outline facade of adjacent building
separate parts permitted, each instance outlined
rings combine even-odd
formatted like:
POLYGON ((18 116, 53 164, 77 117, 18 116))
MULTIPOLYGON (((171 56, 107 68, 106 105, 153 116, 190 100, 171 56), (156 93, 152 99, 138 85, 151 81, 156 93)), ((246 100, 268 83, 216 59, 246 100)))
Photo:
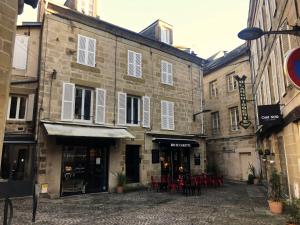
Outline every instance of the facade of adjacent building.
POLYGON ((24 23, 23 25, 17 26, 13 56, 12 61, 12 72, 10 84, 10 90, 7 110, 7 114, 4 139, 1 168, 1 179, 11 179, 17 181, 24 181, 29 189, 32 189, 32 182, 34 173, 33 166, 36 160, 35 141, 36 106, 37 100, 39 60, 40 41, 41 23, 24 23))
MULTIPOLYGON (((261 106, 278 108, 283 116, 282 123, 271 126, 273 124, 267 125, 259 124, 258 120, 260 116, 257 111, 256 133, 259 144, 258 147, 262 149, 269 149, 271 152, 271 156, 267 156, 263 163, 264 175, 267 180, 270 175, 271 168, 276 168, 281 174, 283 184, 285 193, 290 196, 299 197, 300 193, 300 126, 299 120, 300 116, 299 111, 300 99, 299 90, 293 85, 284 72, 284 61, 287 54, 291 49, 299 48, 300 37, 288 35, 265 35, 258 39, 250 42, 249 45, 251 49, 251 67, 253 83, 253 90, 258 110, 261 106), (275 162, 273 164, 272 154, 274 152, 275 162)), ((248 27, 259 27, 264 30, 282 30, 291 29, 292 26, 299 25, 299 20, 300 6, 299 1, 293 0, 261 0, 259 1, 250 1, 250 5, 248 23, 248 27)))
POLYGON ((7 115, 7 108, 9 100, 9 96, 10 84, 12 68, 12 62, 15 44, 16 28, 17 15, 23 12, 24 3, 36 7, 38 0, 27 0, 23 1, 13 0, 4 0, 0 2, 0 57, 0 77, 1 75, 0 84, 0 103, 1 107, 0 112, 0 166, 1 162, 3 144, 3 140, 5 132, 5 128, 7 115))
POLYGON ((211 58, 205 67, 203 80, 204 88, 205 110, 210 112, 205 113, 205 129, 207 136, 206 142, 208 163, 217 165, 219 172, 225 176, 225 178, 235 180, 247 180, 249 172, 249 164, 253 165, 259 172, 259 162, 255 151, 256 147, 256 139, 254 133, 254 109, 252 100, 251 78, 250 74, 249 53, 249 48, 244 44, 229 52, 224 52, 224 55, 218 58, 211 58), (240 98, 239 91, 239 86, 235 76, 246 76, 246 91, 248 114, 248 118, 251 124, 248 128, 244 128, 239 124, 242 119, 240 98))
POLYGON ((112 191, 116 185, 116 172, 122 172, 126 175, 129 185, 148 185, 153 175, 168 175, 175 180, 180 173, 189 172, 195 175, 204 171, 205 147, 203 132, 203 118, 200 114, 193 119, 193 114, 202 110, 202 75, 203 59, 172 47, 172 26, 159 20, 140 33, 133 32, 81 13, 80 5, 68 0, 67 4, 71 9, 50 3, 41 7, 40 12, 46 11, 43 18, 38 106, 37 140, 38 162, 38 181, 42 186, 42 192, 46 192, 52 197, 77 193, 112 191))

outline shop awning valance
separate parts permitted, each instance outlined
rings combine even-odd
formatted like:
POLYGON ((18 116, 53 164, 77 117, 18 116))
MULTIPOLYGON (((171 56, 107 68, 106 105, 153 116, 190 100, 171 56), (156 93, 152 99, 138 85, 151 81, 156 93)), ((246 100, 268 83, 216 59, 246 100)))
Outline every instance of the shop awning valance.
POLYGON ((199 143, 195 140, 191 139, 182 139, 164 138, 153 138, 153 142, 155 142, 161 145, 163 145, 169 147, 189 148, 192 147, 199 147, 199 143))
POLYGON ((5 134, 4 139, 4 144, 34 144, 37 142, 33 139, 35 138, 31 135, 9 135, 5 134))
POLYGON ((49 136, 58 136, 79 137, 83 137, 104 138, 130 138, 132 139, 136 137, 134 136, 124 128, 110 128, 106 127, 90 126, 73 125, 67 124, 58 124, 44 123, 44 126, 49 136))

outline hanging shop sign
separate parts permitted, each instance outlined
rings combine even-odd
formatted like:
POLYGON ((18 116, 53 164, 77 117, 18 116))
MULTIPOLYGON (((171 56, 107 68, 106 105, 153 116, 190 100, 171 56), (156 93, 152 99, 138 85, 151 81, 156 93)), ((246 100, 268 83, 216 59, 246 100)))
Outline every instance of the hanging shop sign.
POLYGON ((282 116, 280 110, 280 106, 279 104, 275 104, 273 105, 262 105, 258 106, 259 124, 262 125, 272 127, 270 126, 278 125, 282 123, 282 116))
POLYGON ((285 58, 284 66, 285 72, 292 84, 299 89, 300 89, 300 48, 296 48, 292 50, 291 50, 288 52, 286 57, 285 58))
POLYGON ((247 77, 245 75, 241 76, 243 77, 235 76, 236 81, 237 79, 239 89, 240 99, 241 107, 241 111, 242 119, 239 124, 245 129, 247 129, 251 124, 251 120, 250 122, 248 118, 247 101, 246 94, 245 81, 247 77))

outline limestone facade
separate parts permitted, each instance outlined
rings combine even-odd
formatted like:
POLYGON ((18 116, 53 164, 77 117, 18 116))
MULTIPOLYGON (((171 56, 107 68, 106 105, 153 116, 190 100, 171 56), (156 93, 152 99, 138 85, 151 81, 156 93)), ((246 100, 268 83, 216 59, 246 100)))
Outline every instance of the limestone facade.
POLYGON ((249 172, 249 163, 255 167, 257 172, 259 172, 259 165, 256 152, 255 153, 256 143, 254 132, 255 121, 251 90, 251 83, 249 59, 249 51, 246 45, 242 45, 221 57, 208 63, 204 73, 203 84, 204 82, 204 88, 205 110, 211 110, 205 114, 205 129, 207 136, 207 147, 208 163, 214 163, 218 166, 219 173, 223 174, 226 178, 236 180, 247 180, 249 172), (246 77, 246 92, 247 100, 251 100, 247 103, 248 111, 248 115, 251 125, 246 129, 239 125, 242 118, 241 111, 241 107, 238 84, 235 80, 234 76, 242 77, 244 74, 246 77))
POLYGON ((39 123, 38 130, 39 174, 39 184, 46 184, 48 194, 53 197, 59 196, 62 191, 62 177, 66 169, 63 159, 67 149, 91 145, 95 149, 103 147, 107 141, 107 164, 108 169, 106 186, 102 186, 102 190, 111 191, 116 187, 115 172, 121 172, 126 173, 127 168, 126 161, 126 153, 130 147, 138 149, 138 178, 135 184, 145 185, 149 184, 153 175, 161 175, 162 162, 163 154, 158 139, 190 139, 196 142, 198 146, 185 150, 189 153, 188 161, 191 172, 195 174, 204 172, 205 146, 203 135, 203 124, 199 116, 193 122, 193 115, 201 110, 202 88, 202 59, 157 41, 146 39, 141 35, 114 27, 117 31, 107 28, 107 24, 101 21, 53 4, 49 3, 43 22, 40 80, 39 79, 38 119, 39 123), (90 90, 94 97, 97 87, 106 91, 106 102, 104 108, 105 120, 100 125, 96 123, 95 98, 92 96, 91 118, 89 122, 72 119, 68 121, 62 120, 63 88, 64 83, 69 83, 90 90), (79 142, 80 137, 76 138, 51 136, 44 124, 90 127, 117 129, 122 127, 136 137, 135 138, 115 139, 102 139, 102 144, 88 137, 79 142), (120 114, 119 96, 120 92, 139 99, 138 122, 134 124, 119 124, 120 114), (95 66, 89 66, 78 63, 78 39, 80 35, 93 39, 96 46, 95 57, 95 66), (174 106, 174 129, 162 129, 162 117, 161 110, 162 101, 172 102, 174 106), (128 76, 128 60, 129 50, 141 54, 141 77, 128 76), (162 83, 162 61, 166 61, 172 64, 172 71, 173 81, 171 85, 162 83), (150 122, 145 128, 143 100, 145 96, 150 98, 150 113, 148 118, 150 122), (159 149, 159 161, 153 164, 153 153, 155 149, 159 149), (194 165, 194 154, 200 154, 200 165, 194 165))
MULTIPOLYGON (((288 51, 299 47, 299 37, 290 35, 266 35, 261 38, 250 42, 249 45, 251 49, 251 67, 253 83, 253 92, 255 96, 257 106, 275 104, 279 104, 281 113, 283 117, 283 122, 278 126, 272 127, 269 129, 256 122, 257 137, 260 149, 268 149, 275 155, 275 164, 269 155, 262 165, 264 171, 265 178, 269 179, 272 169, 276 168, 281 175, 285 194, 290 196, 299 197, 300 193, 300 150, 299 115, 298 110, 300 99, 299 90, 292 84, 284 70, 284 61, 288 51)), ((251 1, 248 20, 248 27, 256 26, 264 30, 285 30, 290 29, 294 26, 299 25, 299 18, 300 6, 298 1, 292 0, 286 0, 282 1, 274 0, 268 1, 251 1)))

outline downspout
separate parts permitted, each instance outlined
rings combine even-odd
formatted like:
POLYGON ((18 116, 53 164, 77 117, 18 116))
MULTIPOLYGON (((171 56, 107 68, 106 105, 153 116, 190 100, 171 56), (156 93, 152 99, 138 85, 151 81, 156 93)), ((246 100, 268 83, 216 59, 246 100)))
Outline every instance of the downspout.
POLYGON ((117 97, 116 95, 117 79, 117 50, 118 44, 117 39, 118 41, 118 37, 116 34, 115 43, 115 60, 114 64, 115 62, 114 68, 115 66, 114 77, 114 112, 113 125, 116 126, 116 100, 117 102, 116 97, 117 97))

